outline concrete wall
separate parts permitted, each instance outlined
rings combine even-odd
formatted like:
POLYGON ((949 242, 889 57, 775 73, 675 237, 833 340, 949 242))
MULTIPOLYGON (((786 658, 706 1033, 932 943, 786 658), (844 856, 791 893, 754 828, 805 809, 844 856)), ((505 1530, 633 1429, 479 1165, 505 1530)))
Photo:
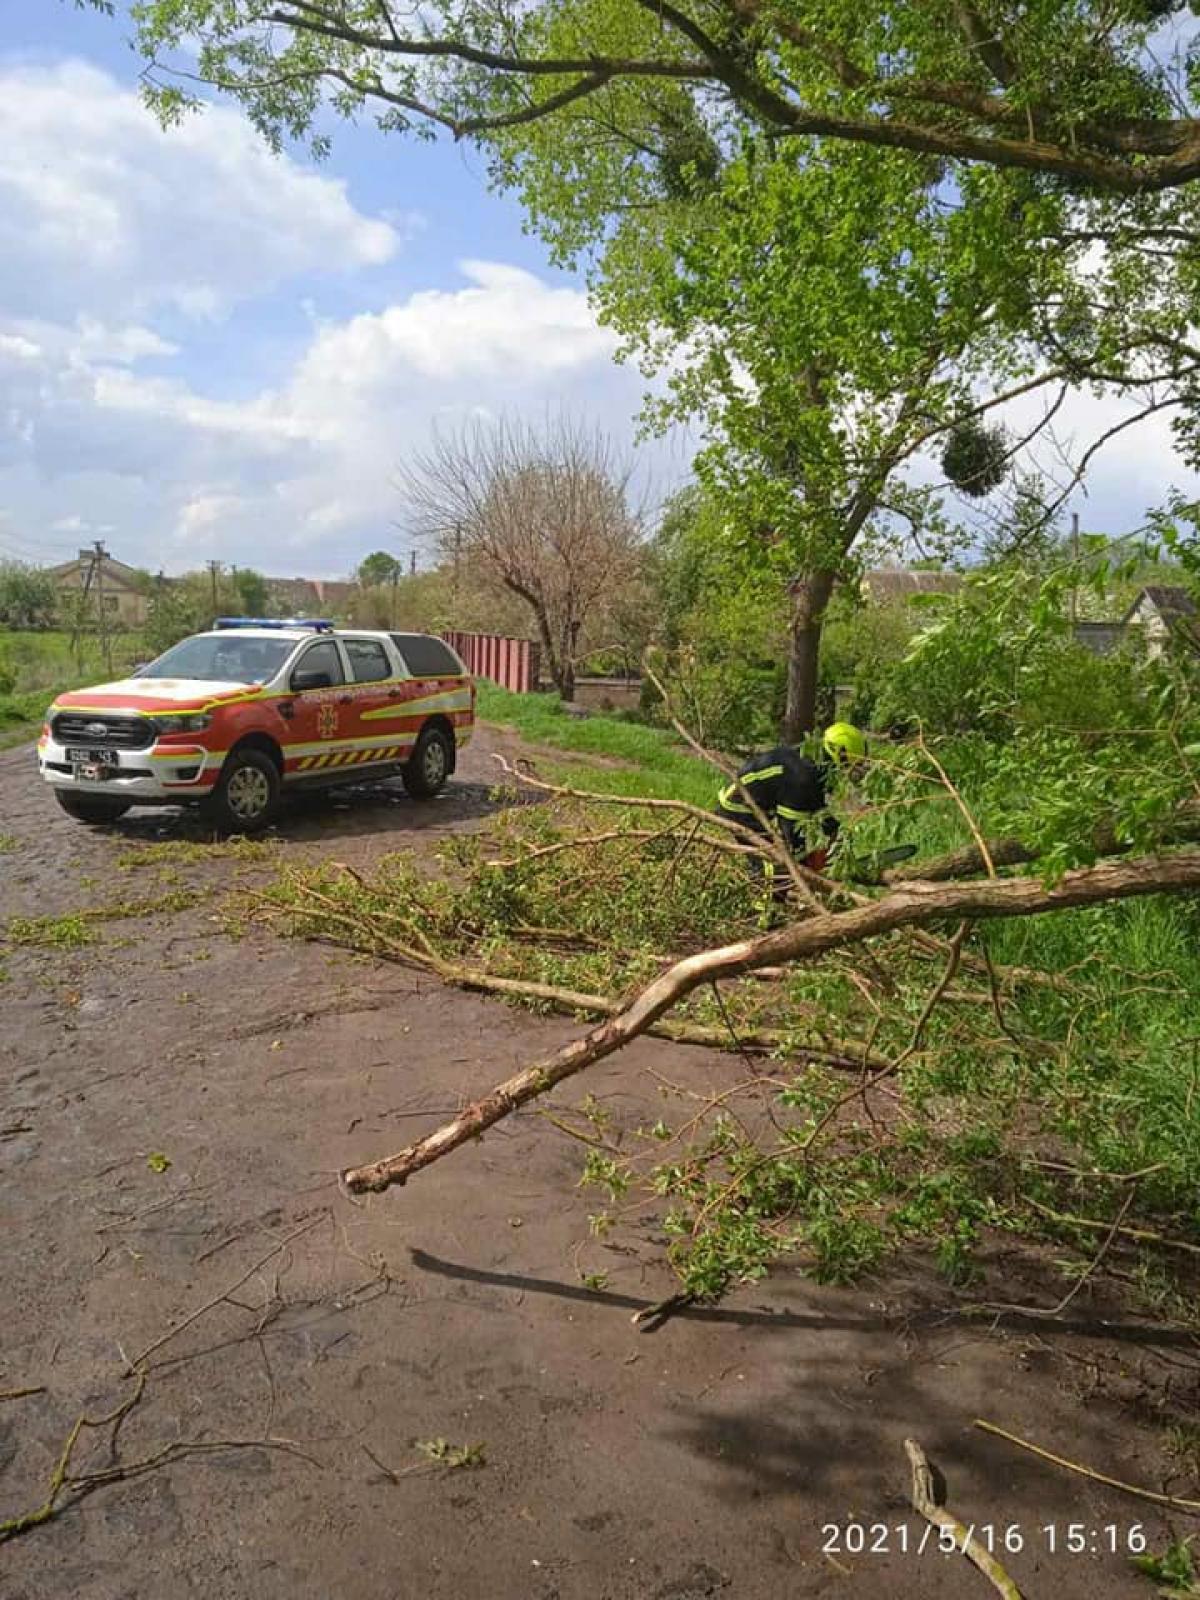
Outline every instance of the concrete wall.
POLYGON ((602 711, 637 709, 640 703, 641 680, 616 677, 581 677, 576 679, 575 702, 591 709, 602 711))

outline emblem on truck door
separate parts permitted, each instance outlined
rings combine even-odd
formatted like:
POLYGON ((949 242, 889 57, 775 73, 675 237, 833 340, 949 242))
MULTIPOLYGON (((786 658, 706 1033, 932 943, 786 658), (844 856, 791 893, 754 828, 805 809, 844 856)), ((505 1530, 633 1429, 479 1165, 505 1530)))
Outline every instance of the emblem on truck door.
POLYGON ((318 733, 321 738, 331 738, 336 734, 338 722, 337 709, 333 705, 323 704, 318 709, 318 733))

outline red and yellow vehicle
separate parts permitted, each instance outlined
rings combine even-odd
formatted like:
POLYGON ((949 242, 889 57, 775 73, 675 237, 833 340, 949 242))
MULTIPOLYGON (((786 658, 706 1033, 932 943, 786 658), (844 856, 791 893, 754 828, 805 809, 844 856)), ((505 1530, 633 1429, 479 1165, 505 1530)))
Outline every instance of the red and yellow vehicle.
POLYGON ((267 825, 277 813, 283 791, 399 776, 413 797, 430 798, 442 788, 474 726, 475 688, 459 657, 444 641, 428 635, 336 629, 326 621, 221 618, 211 631, 188 637, 123 681, 65 693, 50 707, 38 746, 39 769, 65 811, 82 823, 110 823, 134 805, 199 803, 225 831, 250 832, 267 825))

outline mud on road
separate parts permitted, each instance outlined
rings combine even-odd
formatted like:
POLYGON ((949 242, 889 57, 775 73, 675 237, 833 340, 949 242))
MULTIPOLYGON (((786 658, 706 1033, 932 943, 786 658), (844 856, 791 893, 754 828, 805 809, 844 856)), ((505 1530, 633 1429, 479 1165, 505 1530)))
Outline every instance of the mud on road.
MULTIPOLYGON (((1141 1523, 1160 1549, 1166 1525, 1154 1507, 1048 1466, 972 1429, 979 1415, 1102 1470, 1159 1487, 1166 1470, 1146 1363, 1173 1362, 1178 1392, 1195 1387, 1188 1347, 1148 1354, 1140 1330, 1102 1329, 1085 1290, 1064 1325, 962 1322, 924 1269, 852 1290, 820 1289, 792 1270, 642 1334, 630 1314, 671 1291, 654 1217, 607 1243, 589 1239, 578 1146, 531 1110, 394 1192, 352 1204, 335 1182, 343 1166, 391 1152, 573 1029, 329 948, 225 931, 215 908, 230 890, 299 859, 333 856, 364 867, 386 850, 432 851, 445 833, 488 824, 493 750, 513 741, 484 732, 443 799, 418 806, 397 792, 349 791, 288 814, 265 861, 227 851, 194 861, 168 848, 198 826, 177 813, 135 812, 111 829, 87 831, 63 816, 40 785, 28 750, 0 754, 0 916, 48 917, 121 903, 130 915, 85 923, 91 944, 7 949, 0 999, 0 1521, 38 1505, 75 1417, 106 1413, 132 1392, 126 1366, 152 1345, 144 1396, 121 1425, 116 1458, 128 1466, 176 1447, 153 1471, 98 1488, 0 1549, 0 1595, 15 1600, 390 1600, 414 1596, 552 1600, 772 1600, 792 1596, 983 1597, 995 1591, 961 1557, 913 1553, 925 1524, 910 1511, 903 1439, 915 1435, 948 1478, 952 1508, 965 1523, 1021 1529, 1025 1550, 1002 1557, 1029 1598, 1152 1594, 1101 1529, 1141 1523), (480 1445, 484 1464, 449 1469, 428 1456, 436 1443, 480 1445), (1086 1549, 1066 1554, 1068 1524, 1087 1529, 1086 1549), (847 1523, 879 1528, 858 1550, 847 1523), (582 1274, 608 1275, 595 1293, 582 1274)), ((704 1092, 736 1082, 744 1063, 645 1039, 555 1096, 570 1106, 589 1088, 628 1126, 659 1115, 662 1077, 704 1092)), ((73 1470, 108 1466, 102 1437, 84 1436, 73 1470)))

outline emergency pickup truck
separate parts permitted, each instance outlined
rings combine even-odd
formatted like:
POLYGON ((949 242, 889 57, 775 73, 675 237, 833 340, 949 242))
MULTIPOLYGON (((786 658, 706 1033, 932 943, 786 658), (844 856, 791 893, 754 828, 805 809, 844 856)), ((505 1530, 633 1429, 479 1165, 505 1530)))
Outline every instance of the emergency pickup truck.
POLYGON ((212 630, 186 638, 125 680, 65 693, 50 706, 38 745, 39 770, 67 814, 86 824, 110 823, 133 806, 198 803, 222 831, 251 832, 267 826, 278 811, 283 792, 400 776, 410 796, 427 799, 441 790, 474 726, 475 687, 457 654, 442 640, 429 635, 336 629, 330 621, 218 618, 212 630))

